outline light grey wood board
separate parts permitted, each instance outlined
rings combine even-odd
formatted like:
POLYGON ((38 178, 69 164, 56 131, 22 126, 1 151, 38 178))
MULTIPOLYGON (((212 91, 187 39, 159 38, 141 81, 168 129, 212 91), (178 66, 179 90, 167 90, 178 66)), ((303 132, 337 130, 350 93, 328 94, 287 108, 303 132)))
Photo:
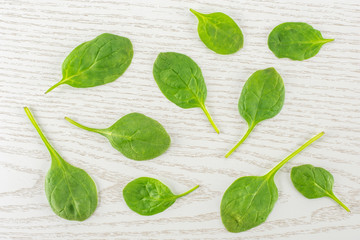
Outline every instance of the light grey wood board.
POLYGON ((243 0, 205 1, 164 1, 115 0, 99 1, 0 0, 0 182, 0 239, 254 239, 357 239, 360 235, 360 161, 360 82, 360 1, 243 0), (277 175, 275 180, 279 189, 279 199, 266 223, 249 231, 237 234, 228 233, 221 223, 219 208, 222 195, 226 189, 236 178, 247 175, 261 175, 265 173, 304 142, 322 130, 326 132, 323 137, 287 164, 277 175), (130 38, 134 46, 133 62, 123 76, 113 83, 94 88, 78 89, 64 85, 45 95, 47 89, 61 79, 61 64, 69 52, 79 44, 104 32, 113 33, 130 38), (99 205, 93 216, 84 222, 70 222, 57 217, 51 210, 44 194, 44 179, 50 164, 49 154, 23 111, 24 106, 30 107, 47 137, 64 159, 88 172, 94 178, 99 190, 99 205), (129 112, 140 112, 158 120, 167 129, 172 139, 171 147, 165 154, 151 161, 137 162, 127 159, 111 147, 103 137, 74 127, 63 119, 65 115, 89 126, 107 127, 129 112), (221 132, 217 135, 200 109, 182 109, 167 100, 159 90, 152 76, 152 67, 158 52, 174 51, 186 54, 195 60, 201 68, 208 88, 206 104, 221 132), (228 160, 223 157, 247 130, 247 123, 238 115, 237 104, 243 84, 254 71, 274 66, 284 79, 286 94, 285 105, 279 115, 258 125, 246 142, 228 160), (301 62, 276 58, 267 47, 267 36, 276 25, 288 21, 303 21, 320 30, 325 38, 335 38, 334 42, 324 45, 316 57, 301 62), (122 197, 122 189, 130 181, 139 176, 148 176, 160 179, 178 194, 198 184, 201 188, 179 200, 165 212, 151 217, 140 216, 128 209, 122 197), (189 11, 189 7, 204 13, 220 11, 229 15, 240 25, 245 37, 244 48, 234 55, 220 56, 206 48, 197 35, 197 20, 189 11), (334 193, 352 210, 349 214, 330 199, 307 200, 293 188, 289 175, 291 167, 306 163, 327 168, 335 177, 334 193))

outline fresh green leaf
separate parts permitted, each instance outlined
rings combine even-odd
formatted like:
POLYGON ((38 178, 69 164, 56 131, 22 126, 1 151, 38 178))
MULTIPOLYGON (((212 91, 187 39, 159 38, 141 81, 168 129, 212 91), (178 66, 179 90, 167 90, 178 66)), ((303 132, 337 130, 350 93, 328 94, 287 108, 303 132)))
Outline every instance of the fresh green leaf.
POLYGON ((292 158, 323 135, 325 133, 322 132, 317 135, 308 141, 278 164, 264 176, 248 176, 237 179, 226 191, 223 196, 221 203, 221 216, 223 224, 229 232, 240 232, 248 230, 259 225, 265 221, 272 210, 278 198, 278 191, 274 181, 274 177, 277 171, 292 158))
POLYGON ((141 177, 134 180, 127 184, 123 190, 123 195, 126 203, 130 209, 141 215, 145 215, 147 216, 156 214, 161 212, 165 210, 173 204, 177 199, 190 193, 199 187, 198 185, 186 192, 182 194, 178 195, 174 195, 169 188, 157 179, 145 177, 141 177))
POLYGON ((262 121, 276 116, 281 110, 283 106, 285 95, 285 90, 283 80, 277 71, 273 68, 268 68, 263 70, 259 70, 252 74, 245 84, 242 90, 238 104, 239 114, 248 122, 248 129, 243 138, 224 156, 226 157, 230 156, 246 139, 257 124, 262 121))
POLYGON ((308 24, 300 22, 287 22, 279 25, 273 29, 268 38, 268 45, 271 51, 279 58, 289 58, 293 60, 301 60, 308 59, 316 55, 319 51, 323 44, 333 41, 335 39, 324 39, 322 36, 320 31, 316 30, 308 24))
POLYGON ((98 133, 106 137, 111 142, 112 146, 128 158, 135 160, 147 160, 152 159, 161 155, 169 148, 171 140, 169 135, 160 123, 153 119, 139 113, 130 113, 121 118, 114 124, 108 128, 104 129, 95 129, 84 126, 66 117, 64 118, 71 123, 81 128, 89 131, 98 133))
POLYGON ((203 110, 205 114, 217 133, 219 133, 218 129, 211 117, 205 106, 205 102, 207 94, 207 90, 201 70, 197 64, 189 57, 183 54, 172 52, 165 52, 158 55, 153 67, 153 73, 155 81, 165 97, 178 106, 185 109, 199 107, 203 110))
POLYGON ((349 208, 344 205, 334 194, 332 190, 334 181, 334 179, 331 173, 324 169, 319 167, 315 167, 309 164, 305 164, 307 165, 302 165, 297 167, 293 167, 291 171, 291 179, 296 189, 303 195, 307 198, 311 199, 315 198, 328 197, 332 198, 334 200, 347 211, 350 212, 349 208))
POLYGON ((200 38, 207 47, 213 51, 219 54, 231 54, 236 52, 242 48, 244 40, 243 35, 241 30, 234 20, 227 15, 223 13, 219 12, 208 14, 203 14, 191 9, 189 10, 197 17, 199 22, 198 27, 198 33, 200 38))
POLYGON ((47 93, 62 84, 67 84, 73 87, 80 88, 84 88, 97 86, 112 82, 121 76, 129 66, 132 60, 133 54, 133 48, 130 40, 127 38, 107 33, 104 33, 92 40, 84 43, 75 48, 67 57, 63 63, 62 70, 63 78, 46 92, 47 93))
POLYGON ((45 192, 50 205, 53 211, 59 216, 65 219, 70 220, 83 221, 90 217, 96 209, 98 201, 96 185, 90 176, 83 170, 73 166, 65 161, 50 144, 37 124, 29 109, 25 106, 24 110, 49 151, 52 159, 51 167, 46 176, 45 183, 45 192))

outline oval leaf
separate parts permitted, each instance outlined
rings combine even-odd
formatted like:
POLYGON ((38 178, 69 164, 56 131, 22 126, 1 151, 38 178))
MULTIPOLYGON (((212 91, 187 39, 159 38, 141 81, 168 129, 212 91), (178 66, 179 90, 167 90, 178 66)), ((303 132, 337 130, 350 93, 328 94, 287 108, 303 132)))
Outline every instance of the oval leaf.
POLYGON ((190 190, 182 194, 178 195, 174 195, 169 188, 157 179, 145 177, 141 177, 134 180, 127 184, 123 190, 123 196, 126 203, 130 209, 136 212, 141 215, 153 215, 161 212, 165 210, 169 207, 179 198, 188 194, 200 186, 197 186, 190 190))
POLYGON ((239 113, 247 122, 249 127, 243 138, 224 156, 226 157, 230 156, 246 139, 257 124, 262 121, 276 116, 281 110, 283 106, 285 95, 285 90, 283 80, 277 71, 273 68, 268 68, 263 70, 259 70, 252 74, 243 87, 238 104, 239 113))
POLYGON ((63 62, 62 69, 63 79, 48 90, 46 94, 61 84, 67 84, 73 87, 80 88, 84 88, 97 86, 112 82, 121 76, 129 66, 132 60, 133 54, 133 49, 131 41, 127 38, 107 33, 104 33, 92 40, 84 43, 75 48, 67 57, 63 62))
POLYGON ((167 99, 174 103, 179 107, 187 109, 187 108, 202 107, 206 99, 207 94, 207 90, 201 70, 197 64, 189 57, 183 54, 172 52, 166 52, 159 54, 154 64, 153 71, 154 78, 160 89, 167 99))
POLYGON ((92 215, 97 206, 97 191, 95 183, 87 173, 83 170, 73 166, 63 160, 59 160, 59 164, 52 164, 51 168, 48 172, 45 181, 45 193, 52 209, 57 215, 68 220, 72 220, 83 221, 92 215))
POLYGON ((241 30, 234 20, 227 15, 223 13, 219 12, 208 14, 203 14, 191 9, 189 10, 197 17, 199 22, 198 27, 198 33, 200 38, 205 45, 210 49, 215 52, 219 54, 231 54, 236 52, 243 47, 243 35, 241 30))
POLYGON ((115 148, 129 158, 136 160, 149 160, 161 155, 169 148, 171 140, 169 135, 161 124, 155 120, 139 113, 130 113, 123 117, 108 129, 108 133, 107 136, 114 148, 115 148))
POLYGON ((257 226, 264 222, 272 210, 278 198, 278 191, 273 179, 273 178, 268 179, 265 177, 249 176, 251 177, 243 177, 236 180, 226 191, 221 202, 221 216, 223 224, 229 232, 242 232, 257 226))
POLYGON ((45 145, 49 150, 52 160, 51 167, 46 176, 45 185, 45 192, 50 205, 52 209, 56 214, 64 219, 82 221, 90 217, 97 207, 98 199, 96 185, 90 176, 83 170, 73 166, 65 161, 50 144, 36 122, 29 109, 25 106, 25 111, 33 125, 38 132, 45 145))
POLYGON ((249 126, 254 125, 264 120, 275 117, 281 110, 283 106, 285 95, 285 90, 283 81, 279 73, 273 68, 268 68, 263 70, 259 70, 252 74, 245 84, 243 88, 239 99, 238 106, 239 112, 242 117, 246 120, 249 126))
POLYGON ((323 44, 333 41, 335 39, 324 39, 322 36, 320 31, 316 30, 308 24, 300 22, 287 22, 279 25, 273 29, 268 38, 268 45, 271 51, 279 58, 289 58, 293 60, 301 60, 308 59, 316 55, 319 51, 323 44))
POLYGON ((171 140, 169 135, 160 123, 153 119, 139 113, 130 113, 120 119, 110 127, 106 129, 97 129, 86 127, 66 117, 65 119, 71 123, 83 129, 98 133, 108 138, 113 147, 130 159, 137 160, 147 160, 152 159, 161 155, 169 148, 171 140))
POLYGON ((329 197, 336 201, 340 205, 349 212, 351 211, 334 195, 332 188, 333 188, 334 179, 331 173, 324 169, 319 167, 315 167, 309 164, 305 164, 307 165, 302 165, 297 167, 293 167, 291 171, 291 179, 296 189, 304 196, 309 199, 325 197, 329 197))
POLYGON ((158 55, 153 67, 153 72, 154 78, 158 86, 165 97, 178 106, 185 109, 189 108, 200 107, 204 112, 217 133, 220 133, 207 110, 204 103, 207 95, 207 90, 201 70, 197 64, 189 57, 183 54, 172 52, 165 52, 158 55))

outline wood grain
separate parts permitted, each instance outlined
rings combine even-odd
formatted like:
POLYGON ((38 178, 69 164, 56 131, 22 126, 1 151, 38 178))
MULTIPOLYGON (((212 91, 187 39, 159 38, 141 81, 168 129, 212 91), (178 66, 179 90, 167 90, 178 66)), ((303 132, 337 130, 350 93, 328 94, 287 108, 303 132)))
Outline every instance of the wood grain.
POLYGON ((231 239, 360 239, 360 161, 360 82, 360 1, 348 0, 271 0, 176 1, 104 0, 65 0, 61 1, 39 0, 0 0, 0 130, 0 239, 231 239), (323 130, 327 133, 319 140, 285 166, 277 175, 275 179, 279 189, 279 200, 265 224, 244 233, 232 234, 226 231, 220 220, 219 207, 223 192, 237 177, 263 174, 312 136, 323 130), (84 222, 70 222, 57 217, 51 210, 44 194, 44 178, 50 164, 49 154, 25 115, 23 106, 29 106, 52 144, 67 161, 86 170, 96 181, 99 191, 99 205, 93 216, 84 222), (61 78, 61 62, 75 46, 104 32, 109 32, 130 38, 134 46, 134 59, 128 70, 115 82, 95 88, 78 89, 63 85, 44 96, 45 91, 61 78), (103 137, 76 128, 65 121, 64 115, 90 126, 107 127, 122 116, 135 111, 148 115, 162 123, 172 137, 172 145, 165 154, 151 161, 138 162, 127 159, 113 149, 103 137), (208 88, 207 106, 221 132, 217 135, 200 109, 185 110, 177 107, 163 96, 152 77, 152 64, 160 51, 176 51, 186 54, 195 60, 201 68, 208 88), (282 76, 286 87, 286 100, 282 112, 274 118, 259 124, 244 144, 228 160, 224 156, 246 130, 247 126, 237 111, 237 102, 243 84, 253 71, 274 66, 282 76), (303 21, 320 30, 325 38, 335 38, 334 42, 326 44, 314 58, 300 62, 276 58, 267 47, 267 36, 275 26, 286 21, 303 21), (140 216, 128 209, 122 197, 122 188, 130 181, 139 176, 156 177, 166 184, 176 193, 180 193, 197 184, 201 187, 191 194, 179 200, 165 212, 151 217, 140 216), (220 11, 230 15, 240 25, 245 37, 244 48, 236 54, 225 56, 216 54, 206 48, 197 35, 197 20, 189 11, 190 7, 205 13, 220 11), (349 214, 330 199, 307 200, 293 188, 289 175, 291 167, 305 163, 324 167, 334 174, 335 181, 334 192, 353 211, 349 214))

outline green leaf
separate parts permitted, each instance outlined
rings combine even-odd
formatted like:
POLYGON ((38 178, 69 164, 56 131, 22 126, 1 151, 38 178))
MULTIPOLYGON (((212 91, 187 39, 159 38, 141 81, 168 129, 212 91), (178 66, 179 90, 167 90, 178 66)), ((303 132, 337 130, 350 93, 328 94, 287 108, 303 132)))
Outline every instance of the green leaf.
POLYGON ((241 30, 234 20, 227 15, 223 13, 219 12, 208 14, 203 14, 191 9, 189 10, 197 17, 199 22, 198 27, 198 33, 200 38, 207 47, 213 51, 219 54, 232 54, 236 52, 242 48, 244 40, 243 35, 241 30))
POLYGON ((189 57, 183 54, 172 52, 165 52, 158 55, 153 67, 153 73, 155 81, 165 97, 178 106, 185 109, 198 107, 202 109, 217 133, 219 133, 218 129, 211 117, 205 106, 205 102, 207 94, 207 90, 201 70, 197 64, 189 57))
POLYGON ((138 214, 147 216, 156 214, 161 212, 165 210, 173 204, 177 199, 190 193, 199 187, 198 185, 186 192, 182 194, 178 195, 174 195, 169 188, 157 179, 145 177, 141 177, 134 180, 127 184, 123 190, 124 199, 129 208, 138 214))
POLYGON ((55 214, 67 220, 73 220, 82 221, 90 217, 96 209, 98 201, 96 185, 90 176, 83 170, 73 166, 65 161, 50 144, 37 124, 29 109, 25 106, 24 110, 49 151, 52 159, 51 167, 46 176, 45 183, 45 192, 50 205, 55 214))
POLYGON ((334 194, 332 189, 333 187, 334 179, 331 173, 324 169, 319 167, 315 167, 309 164, 305 164, 307 165, 302 165, 297 167, 293 167, 291 171, 291 179, 296 189, 303 195, 307 198, 311 199, 315 198, 328 197, 332 198, 334 200, 347 211, 350 212, 349 208, 344 205, 334 194))
POLYGON ((243 138, 224 156, 226 157, 230 156, 246 139, 257 124, 262 121, 276 116, 281 110, 283 106, 285 95, 285 90, 283 80, 277 71, 273 68, 268 68, 263 70, 259 70, 252 74, 245 84, 242 90, 238 104, 239 114, 248 122, 248 129, 243 138))
POLYGON ((112 82, 121 76, 129 66, 132 60, 133 54, 133 48, 130 40, 127 38, 107 33, 104 33, 92 40, 81 44, 72 51, 63 62, 62 69, 63 79, 46 91, 48 93, 59 85, 66 84, 78 88, 84 88, 97 86, 112 82))
POLYGON ((277 171, 292 158, 323 135, 325 133, 321 132, 308 141, 278 164, 264 176, 248 176, 237 179, 225 192, 222 199, 220 208, 222 221, 224 225, 229 232, 240 232, 248 230, 259 225, 265 221, 272 210, 278 198, 278 191, 274 181, 274 177, 277 171))
POLYGON ((120 119, 110 127, 106 129, 95 129, 84 126, 66 117, 64 118, 71 123, 81 128, 89 131, 98 133, 108 138, 112 146, 128 158, 135 160, 147 160, 152 159, 161 155, 169 148, 171 140, 169 135, 160 123, 153 119, 139 113, 130 113, 120 119))
POLYGON ((301 60, 308 59, 316 55, 319 51, 323 44, 333 41, 335 39, 324 39, 322 36, 320 31, 316 30, 308 24, 300 22, 287 22, 279 25, 273 29, 268 38, 268 45, 271 51, 279 58, 289 58, 293 60, 301 60))

